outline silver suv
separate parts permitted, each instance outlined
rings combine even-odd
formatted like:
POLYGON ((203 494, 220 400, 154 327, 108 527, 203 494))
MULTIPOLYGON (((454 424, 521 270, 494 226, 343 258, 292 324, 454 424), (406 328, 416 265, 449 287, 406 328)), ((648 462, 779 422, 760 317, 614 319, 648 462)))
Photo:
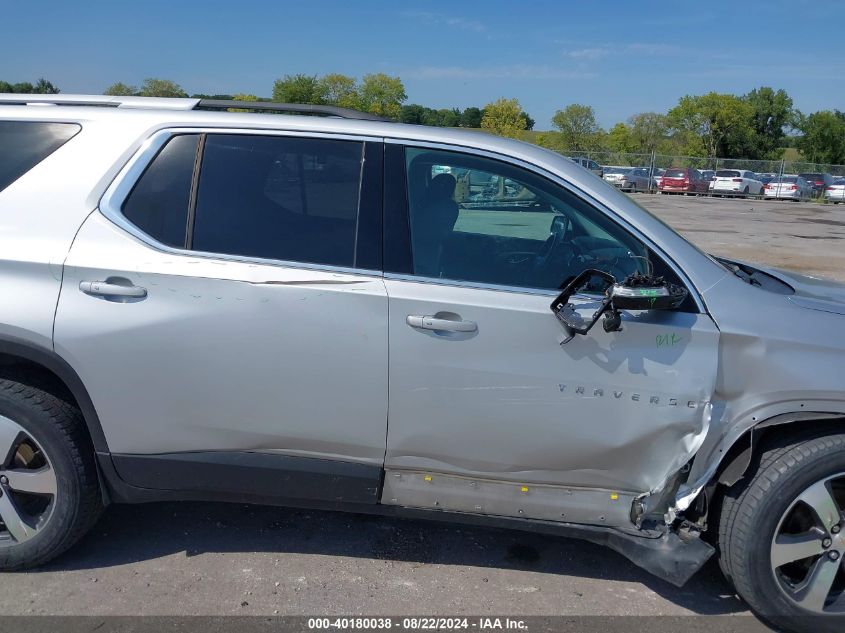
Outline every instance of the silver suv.
POLYGON ((191 499, 267 503, 483 523, 571 536, 607 545, 667 581, 681 585, 716 551, 723 571, 756 613, 796 630, 842 629, 845 537, 845 288, 839 284, 709 257, 624 195, 562 156, 528 144, 470 132, 394 124, 334 108, 176 99, 3 95, 0 101, 0 567, 9 570, 42 564, 76 543, 109 503, 191 499))

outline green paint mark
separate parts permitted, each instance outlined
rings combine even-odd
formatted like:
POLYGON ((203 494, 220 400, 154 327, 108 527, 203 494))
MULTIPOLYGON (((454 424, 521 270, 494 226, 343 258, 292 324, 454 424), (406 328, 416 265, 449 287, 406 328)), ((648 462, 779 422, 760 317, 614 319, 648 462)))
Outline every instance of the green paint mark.
POLYGON ((669 334, 656 335, 656 348, 667 347, 673 347, 677 345, 683 341, 683 338, 674 333, 669 334))

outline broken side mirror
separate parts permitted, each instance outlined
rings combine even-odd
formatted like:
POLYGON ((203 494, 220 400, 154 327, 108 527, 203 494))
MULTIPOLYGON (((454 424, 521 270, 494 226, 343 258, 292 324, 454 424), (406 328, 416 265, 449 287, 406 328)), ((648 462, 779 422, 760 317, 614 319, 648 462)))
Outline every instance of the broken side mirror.
POLYGON ((607 332, 620 331, 622 320, 619 310, 669 310, 678 308, 686 298, 687 290, 680 286, 665 282, 663 278, 635 273, 620 283, 610 274, 594 269, 590 269, 583 272, 570 282, 563 291, 552 303, 550 307, 569 335, 561 344, 567 343, 577 334, 586 335, 604 314, 603 329, 607 332), (589 319, 585 319, 570 300, 575 293, 588 293, 602 296, 597 308, 589 319))

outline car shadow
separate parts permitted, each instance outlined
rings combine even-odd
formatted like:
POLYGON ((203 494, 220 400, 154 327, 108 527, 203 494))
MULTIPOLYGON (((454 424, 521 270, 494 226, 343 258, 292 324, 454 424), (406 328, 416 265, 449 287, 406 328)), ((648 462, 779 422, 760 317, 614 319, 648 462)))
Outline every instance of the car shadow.
POLYGON ((92 532, 63 556, 29 573, 92 570, 152 560, 184 551, 187 557, 208 553, 262 552, 280 554, 313 554, 509 570, 518 570, 566 576, 639 583, 666 599, 697 614, 730 614, 747 610, 721 574, 715 560, 711 560, 681 589, 649 574, 612 550, 576 539, 503 529, 451 524, 433 521, 236 504, 191 502, 111 506, 92 532))

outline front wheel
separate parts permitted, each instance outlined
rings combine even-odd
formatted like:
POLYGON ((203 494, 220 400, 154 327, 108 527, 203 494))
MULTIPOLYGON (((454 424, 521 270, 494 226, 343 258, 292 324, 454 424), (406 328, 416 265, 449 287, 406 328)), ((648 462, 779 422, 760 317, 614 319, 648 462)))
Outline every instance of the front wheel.
POLYGON ((795 631, 845 631, 845 459, 845 434, 823 436, 791 443, 783 442, 763 453, 756 471, 747 476, 747 482, 732 489, 724 499, 720 522, 719 545, 722 568, 733 582, 739 594, 759 616, 779 628, 795 631))
POLYGON ((94 524, 102 509, 102 504, 93 452, 80 412, 76 408, 52 395, 34 387, 10 380, 0 379, 0 571, 37 566, 57 556, 71 546, 94 524))

